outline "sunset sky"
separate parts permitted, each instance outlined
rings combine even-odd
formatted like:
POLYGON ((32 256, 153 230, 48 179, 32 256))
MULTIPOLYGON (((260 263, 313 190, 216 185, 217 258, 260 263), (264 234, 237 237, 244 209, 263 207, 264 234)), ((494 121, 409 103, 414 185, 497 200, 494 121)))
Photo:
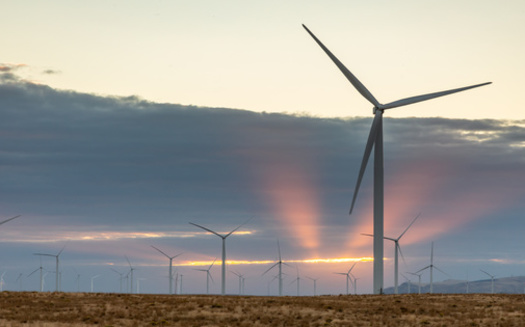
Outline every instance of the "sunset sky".
MULTIPOLYGON (((525 188, 525 116, 522 104, 525 69, 525 3, 518 1, 365 2, 351 1, 262 1, 93 1, 86 3, 63 1, 8 1, 3 7, 0 68, 0 164, 0 221, 21 214, 20 218, 0 226, 0 273, 6 271, 4 289, 19 290, 20 273, 25 291, 38 289, 38 275, 26 276, 41 265, 35 252, 56 254, 65 246, 61 259, 63 290, 75 292, 77 274, 81 275, 81 288, 87 292, 91 276, 102 274, 96 281, 98 291, 118 291, 119 277, 111 268, 127 273, 126 255, 135 266, 144 292, 166 292, 168 260, 152 248, 151 244, 172 255, 183 252, 174 262, 184 277, 184 293, 205 293, 205 274, 198 271, 220 256, 220 239, 187 223, 193 222, 226 234, 253 216, 252 220, 227 239, 229 270, 246 274, 246 293, 256 294, 278 293, 272 273, 260 276, 277 258, 277 238, 285 261, 285 294, 294 295, 296 288, 291 284, 299 267, 302 294, 312 294, 312 283, 306 276, 318 278, 317 293, 336 294, 345 292, 344 277, 332 273, 347 271, 357 260, 358 293, 371 293, 372 239, 359 234, 372 232, 372 173, 368 168, 352 217, 347 214, 372 117, 372 106, 358 94, 301 26, 305 24, 383 103, 414 95, 491 81, 492 85, 385 112, 385 236, 397 237, 418 213, 422 215, 400 242, 405 259, 400 271, 415 271, 429 264, 430 242, 435 241, 435 264, 451 276, 434 273, 435 279, 486 279, 480 268, 501 277, 525 274, 522 236, 525 188)), ((393 243, 385 241, 385 287, 393 286, 393 243)), ((43 257, 42 266, 48 270, 46 289, 54 290, 54 259, 43 257)), ((212 267, 212 293, 220 293, 220 266, 212 267)), ((237 293, 237 277, 228 271, 227 293, 237 293)))

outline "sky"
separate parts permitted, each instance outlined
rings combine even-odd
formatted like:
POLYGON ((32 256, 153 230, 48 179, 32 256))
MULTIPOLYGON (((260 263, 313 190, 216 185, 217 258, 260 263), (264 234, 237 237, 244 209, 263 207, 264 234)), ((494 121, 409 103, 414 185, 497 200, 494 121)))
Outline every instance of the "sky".
MULTIPOLYGON (((303 22, 383 103, 414 95, 491 81, 492 85, 385 112, 385 235, 397 237, 417 214, 421 216, 400 241, 405 259, 400 271, 415 271, 429 264, 430 243, 434 242, 435 264, 450 275, 435 275, 437 279, 484 279, 481 268, 500 277, 525 274, 520 232, 525 226, 523 221, 525 121, 520 107, 524 68, 525 3, 519 1, 401 2, 314 1, 262 2, 228 1, 93 1, 88 3, 7 1, 5 18, 0 22, 3 53, 0 60, 1 160, 0 217, 23 216, 0 226, 0 271, 5 271, 3 289, 37 290, 39 274, 28 275, 40 267, 47 269, 46 290, 54 289, 54 259, 33 254, 61 252, 62 290, 90 290, 90 278, 97 275, 95 291, 119 291, 119 275, 110 268, 127 274, 129 258, 144 292, 166 293, 168 260, 150 246, 156 246, 171 255, 184 253, 175 260, 178 273, 183 274, 183 293, 205 293, 205 274, 194 269, 204 269, 220 256, 220 239, 189 224, 193 222, 225 234, 251 219, 227 240, 228 260, 227 293, 238 293, 236 272, 246 274, 246 293, 262 295, 277 293, 274 271, 261 275, 278 259, 277 239, 285 265, 285 294, 295 295, 293 281, 299 269, 302 295, 312 294, 312 282, 305 277, 318 278, 318 294, 345 293, 345 277, 333 274, 354 267, 360 293, 371 293, 372 241, 360 233, 372 233, 372 175, 368 168, 353 215, 347 215, 372 116, 371 105, 358 94, 301 26, 303 22)), ((385 242, 385 287, 393 285, 393 245, 385 242)), ((211 292, 220 293, 220 266, 213 266, 211 292)))

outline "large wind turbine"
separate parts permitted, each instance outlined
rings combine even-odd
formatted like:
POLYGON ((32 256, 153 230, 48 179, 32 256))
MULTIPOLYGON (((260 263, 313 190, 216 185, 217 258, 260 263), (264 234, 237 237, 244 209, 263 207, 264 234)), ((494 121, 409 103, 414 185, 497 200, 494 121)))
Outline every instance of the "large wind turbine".
POLYGON ((126 255, 125 257, 126 259, 130 268, 129 274, 130 280, 130 293, 133 294, 133 270, 134 272, 135 268, 133 268, 128 257, 126 255))
POLYGON ((485 271, 480 269, 480 271, 481 271, 490 277, 491 277, 491 294, 494 294, 494 281, 495 275, 492 275, 485 271))
MULTIPOLYGON (((207 294, 209 294, 209 279, 211 278, 213 283, 213 279, 210 273, 210 271, 214 264, 216 260, 215 258, 214 260, 210 266, 209 265, 208 269, 194 269, 198 271, 202 271, 206 272, 207 280, 206 278, 207 284, 206 282, 207 288, 207 294)), ((182 281, 182 275, 181 277, 181 283, 182 281)))
POLYGON ((226 234, 222 235, 212 230, 197 224, 190 222, 189 221, 190 224, 200 228, 214 234, 222 239, 222 265, 221 270, 222 268, 221 285, 221 294, 225 296, 226 280, 226 242, 226 238, 229 236, 241 227, 250 221, 253 218, 251 218, 230 232, 226 234))
POLYGON ((172 290, 173 284, 172 264, 173 259, 181 255, 182 253, 172 256, 171 257, 161 250, 156 247, 152 245, 151 247, 155 249, 159 252, 165 256, 169 259, 169 294, 173 294, 172 290))
POLYGON ((350 277, 352 269, 354 268, 357 263, 356 261, 352 266, 348 271, 349 272, 343 273, 336 272, 333 274, 338 274, 347 276, 346 277, 346 294, 349 295, 349 279, 351 283, 352 281, 350 277))
POLYGON ((373 252, 374 250, 374 294, 382 294, 383 290, 383 262, 384 210, 384 195, 383 142, 382 119, 384 110, 408 105, 455 93, 489 84, 490 82, 432 93, 410 97, 385 104, 381 104, 363 84, 335 57, 307 27, 303 25, 306 30, 361 95, 373 105, 373 109, 374 117, 368 138, 355 189, 349 214, 352 213, 363 176, 371 153, 372 147, 374 147, 374 230, 373 252))
POLYGON ((418 277, 418 294, 421 294, 421 278, 422 274, 420 272, 420 274, 409 272, 408 273, 410 274, 418 277))
POLYGON ((56 259, 56 292, 59 292, 59 275, 60 277, 59 270, 59 257, 65 247, 65 244, 64 246, 56 255, 50 254, 38 253, 34 253, 34 255, 42 256, 46 256, 55 257, 56 259))
MULTIPOLYGON (((412 225, 420 215, 419 213, 408 226, 400 235, 398 238, 394 238, 386 237, 385 235, 384 239, 392 241, 395 243, 395 258, 394 263, 395 267, 394 271, 395 293, 396 294, 398 294, 398 256, 400 253, 403 258, 403 256, 399 243, 399 241, 412 225)), ((374 237, 373 236, 372 234, 363 234, 362 235, 374 237)))
POLYGON ((273 268, 277 266, 278 266, 279 271, 277 277, 279 280, 279 296, 282 296, 283 292, 283 287, 282 282, 283 284, 282 271, 282 265, 285 264, 282 260, 280 247, 279 240, 277 240, 278 250, 279 257, 279 261, 277 262, 265 271, 262 275, 266 274, 269 271, 273 268))

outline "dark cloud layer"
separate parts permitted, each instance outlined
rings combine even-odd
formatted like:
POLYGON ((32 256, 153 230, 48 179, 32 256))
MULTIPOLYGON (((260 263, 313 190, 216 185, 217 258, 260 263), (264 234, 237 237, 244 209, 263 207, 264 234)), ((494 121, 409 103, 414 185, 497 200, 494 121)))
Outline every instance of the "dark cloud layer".
MULTIPOLYGON (((64 233, 74 230, 139 231, 194 231, 188 220, 215 226, 234 227, 250 216, 257 218, 249 224, 256 230, 290 239, 290 246, 298 249, 308 245, 303 235, 291 229, 306 216, 284 217, 284 212, 307 207, 317 211, 311 220, 317 235, 320 254, 323 246, 335 248, 351 234, 367 231, 351 229, 360 226, 360 216, 348 217, 347 211, 372 118, 333 119, 279 114, 271 114, 221 108, 206 108, 149 102, 136 97, 107 97, 54 89, 17 79, 13 68, 1 65, 0 104, 0 203, 3 217, 22 213, 27 220, 43 229, 60 226, 64 233)), ((481 219, 485 228, 493 227, 504 211, 510 229, 517 224, 516 213, 522 210, 525 134, 523 121, 465 120, 438 118, 414 118, 390 119, 385 113, 385 166, 388 197, 401 199, 391 206, 393 213, 405 201, 404 211, 419 210, 429 213, 428 228, 434 228, 433 235, 445 237, 449 220, 444 219, 439 226, 439 215, 451 215, 461 222, 454 227, 472 229, 475 219, 481 219), (418 198, 423 202, 413 205, 409 200, 418 198), (424 192, 432 195, 423 201, 424 192)), ((359 199, 358 209, 365 213, 369 210, 371 183, 369 166, 359 199)), ((35 232, 27 226, 26 236, 35 232)), ((387 199, 386 216, 390 214, 387 199)))

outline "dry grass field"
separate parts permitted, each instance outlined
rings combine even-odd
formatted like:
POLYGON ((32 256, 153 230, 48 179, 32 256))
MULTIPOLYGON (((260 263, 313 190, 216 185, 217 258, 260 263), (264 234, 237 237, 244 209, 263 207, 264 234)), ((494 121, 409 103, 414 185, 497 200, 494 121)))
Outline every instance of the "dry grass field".
POLYGON ((0 326, 200 326, 525 326, 525 295, 496 295, 480 294, 458 295, 395 295, 376 296, 370 295, 348 296, 288 297, 222 296, 186 295, 179 296, 88 293, 71 293, 1 292, 0 297, 0 326))

